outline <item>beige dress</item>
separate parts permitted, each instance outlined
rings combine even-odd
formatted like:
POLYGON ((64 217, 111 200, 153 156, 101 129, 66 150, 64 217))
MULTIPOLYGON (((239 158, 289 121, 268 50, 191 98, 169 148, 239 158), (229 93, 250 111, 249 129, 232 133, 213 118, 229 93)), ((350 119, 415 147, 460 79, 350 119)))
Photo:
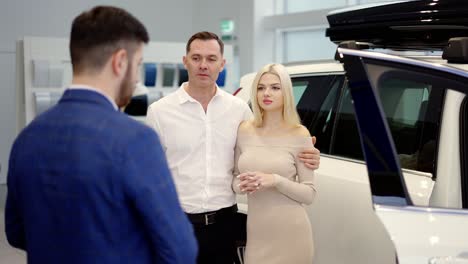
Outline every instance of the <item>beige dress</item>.
MULTIPOLYGON (((313 202, 316 191, 314 185, 314 172, 306 168, 302 162, 297 159, 297 155, 302 149, 312 146, 312 141, 310 137, 263 137, 252 135, 238 135, 236 150, 236 164, 235 174, 256 171, 275 174, 277 184, 272 188, 260 190, 248 195, 247 240, 245 263, 250 264, 308 264, 312 263, 314 252, 311 226, 303 204, 309 204, 313 202)), ((239 194, 238 180, 234 177, 233 188, 239 194)))

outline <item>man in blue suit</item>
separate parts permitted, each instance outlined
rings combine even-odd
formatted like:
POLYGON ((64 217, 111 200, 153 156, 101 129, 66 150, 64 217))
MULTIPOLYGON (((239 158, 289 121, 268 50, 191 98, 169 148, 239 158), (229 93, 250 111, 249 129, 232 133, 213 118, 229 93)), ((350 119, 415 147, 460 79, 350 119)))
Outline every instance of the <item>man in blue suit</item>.
POLYGON ((15 141, 11 152, 8 175, 8 193, 5 214, 5 225, 7 238, 10 244, 27 252, 28 263, 81 263, 181 263, 186 264, 195 263, 197 247, 191 225, 179 204, 175 188, 158 138, 152 129, 129 118, 117 110, 129 102, 138 79, 143 47, 150 40, 145 28, 134 16, 119 8, 99 6, 84 12, 73 21, 70 39, 70 51, 73 70, 72 84, 65 92, 58 104, 31 122, 20 134, 15 141))

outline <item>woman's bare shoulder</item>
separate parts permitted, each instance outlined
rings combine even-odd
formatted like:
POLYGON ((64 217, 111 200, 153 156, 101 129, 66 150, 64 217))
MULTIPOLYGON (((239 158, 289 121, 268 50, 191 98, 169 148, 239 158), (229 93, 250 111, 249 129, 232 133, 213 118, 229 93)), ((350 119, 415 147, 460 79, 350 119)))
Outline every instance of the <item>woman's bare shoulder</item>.
POLYGON ((301 125, 298 126, 292 129, 291 134, 294 136, 298 136, 309 137, 311 136, 309 131, 305 126, 301 125))
POLYGON ((240 123, 238 130, 238 134, 250 134, 254 131, 255 127, 252 120, 245 120, 240 123))

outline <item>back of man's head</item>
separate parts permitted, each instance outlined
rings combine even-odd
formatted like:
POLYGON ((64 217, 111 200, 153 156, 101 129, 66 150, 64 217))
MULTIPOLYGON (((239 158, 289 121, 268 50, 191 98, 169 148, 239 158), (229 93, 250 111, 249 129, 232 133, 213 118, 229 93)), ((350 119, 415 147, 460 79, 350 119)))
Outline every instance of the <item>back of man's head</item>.
POLYGON ((147 30, 141 22, 128 12, 120 8, 108 6, 98 6, 82 13, 73 20, 69 45, 73 70, 74 74, 80 74, 84 72, 99 72, 103 67, 114 52, 120 49, 126 49, 131 58, 138 45, 142 43, 148 43, 149 37, 147 30))

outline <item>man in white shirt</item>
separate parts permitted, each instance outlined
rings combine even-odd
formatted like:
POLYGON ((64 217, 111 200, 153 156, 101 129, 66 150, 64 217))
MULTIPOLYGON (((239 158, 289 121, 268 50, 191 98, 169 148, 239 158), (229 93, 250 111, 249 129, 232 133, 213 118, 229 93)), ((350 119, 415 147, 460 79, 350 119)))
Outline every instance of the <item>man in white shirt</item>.
MULTIPOLYGON (((252 117, 251 110, 244 101, 225 92, 216 85, 216 81, 225 64, 223 56, 224 45, 217 35, 210 32, 200 32, 193 35, 188 41, 183 62, 188 72, 189 81, 185 83, 175 92, 150 105, 147 114, 147 123, 158 132, 173 176, 182 206, 193 225, 199 245, 198 263, 233 264, 235 253, 234 215, 237 211, 235 195, 231 187, 235 147, 238 127, 241 122, 252 117)), ((319 162, 319 150, 309 149, 303 153, 308 168, 317 169, 319 162)))

